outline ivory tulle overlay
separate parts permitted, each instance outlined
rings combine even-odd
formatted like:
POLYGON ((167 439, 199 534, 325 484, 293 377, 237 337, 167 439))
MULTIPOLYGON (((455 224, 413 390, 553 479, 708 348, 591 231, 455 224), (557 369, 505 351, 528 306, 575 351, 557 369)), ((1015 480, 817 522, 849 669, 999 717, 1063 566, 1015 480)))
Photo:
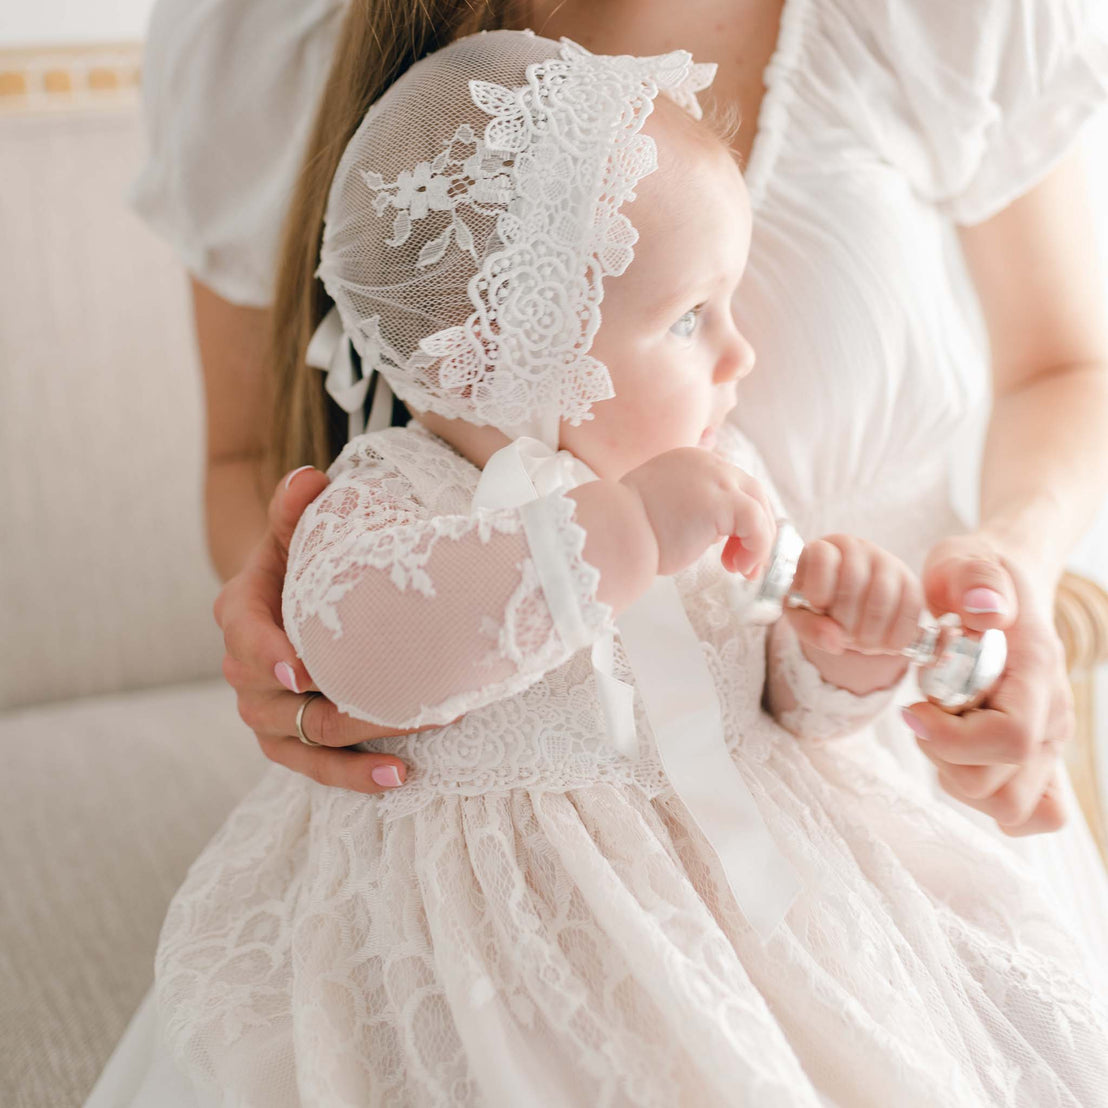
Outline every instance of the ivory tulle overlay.
MULTIPOLYGON (((864 724, 888 702, 889 693, 860 699, 825 685, 788 636, 775 637, 768 668, 792 705, 779 725, 761 707, 767 667, 766 634, 736 618, 734 583, 713 553, 675 580, 718 693, 727 751, 800 888, 782 922, 764 940, 737 907, 717 856, 662 770, 640 693, 634 697, 639 756, 623 755, 607 742, 590 650, 565 648, 541 589, 535 590, 519 508, 467 514, 481 473, 416 426, 354 440, 332 469, 332 484, 303 521, 291 551, 285 619, 323 689, 332 683, 349 711, 394 722, 458 720, 418 734, 375 742, 410 765, 408 784, 380 798, 326 788, 274 766, 199 858, 170 908, 157 956, 157 999, 176 1063, 216 1102, 262 1108, 386 1105, 891 1105, 1102 1105, 1108 1102, 1108 1014, 1087 987, 1082 956, 1029 875, 1003 846, 912 782, 864 724), (389 642, 391 657, 364 659, 369 643, 389 642)), ((567 497, 539 498, 577 589, 581 623, 598 636, 610 629, 567 497)), ((612 671, 634 683, 617 635, 612 671)), ((755 468, 744 443, 723 438, 736 462, 755 468)))

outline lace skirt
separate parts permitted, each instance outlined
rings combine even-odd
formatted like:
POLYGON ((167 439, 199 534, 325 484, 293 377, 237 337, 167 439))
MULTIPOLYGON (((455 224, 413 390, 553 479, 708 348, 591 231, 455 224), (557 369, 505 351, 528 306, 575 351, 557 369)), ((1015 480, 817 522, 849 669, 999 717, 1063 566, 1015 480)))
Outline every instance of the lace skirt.
POLYGON ((157 998, 177 1064, 226 1103, 261 1108, 391 1105, 604 1106, 819 1106, 1099 1106, 1108 1104, 1108 1015, 1086 987, 1080 952, 1017 862, 991 838, 908 783, 868 734, 823 747, 807 747, 784 735, 764 760, 742 759, 741 768, 772 833, 802 878, 803 892, 765 945, 734 907, 714 858, 676 796, 609 781, 572 789, 513 788, 474 796, 443 795, 404 815, 383 819, 376 798, 320 787, 275 766, 193 866, 167 917, 157 958, 157 998))

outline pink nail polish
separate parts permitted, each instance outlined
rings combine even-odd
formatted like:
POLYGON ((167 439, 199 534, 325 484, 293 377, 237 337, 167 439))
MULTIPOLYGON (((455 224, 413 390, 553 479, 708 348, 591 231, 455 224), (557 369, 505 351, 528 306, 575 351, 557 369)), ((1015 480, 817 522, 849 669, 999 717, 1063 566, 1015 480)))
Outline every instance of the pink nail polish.
POLYGON ((962 601, 965 611, 974 614, 1004 614, 1004 598, 994 590, 982 587, 969 590, 962 601))
POLYGON ((301 692, 297 684, 294 669, 287 663, 282 661, 276 664, 274 668, 274 673, 278 681, 286 688, 295 693, 301 692))
POLYGON ((285 489, 287 490, 296 476, 305 470, 313 468, 310 464, 302 466, 289 473, 285 480, 285 489))
POLYGON ((901 709, 902 718, 904 722, 914 733, 918 738, 925 741, 929 740, 929 735, 921 722, 910 712, 906 709, 901 709))
POLYGON ((396 766, 392 764, 375 767, 371 773, 371 777, 376 784, 384 788, 394 788, 399 786, 403 783, 396 766))

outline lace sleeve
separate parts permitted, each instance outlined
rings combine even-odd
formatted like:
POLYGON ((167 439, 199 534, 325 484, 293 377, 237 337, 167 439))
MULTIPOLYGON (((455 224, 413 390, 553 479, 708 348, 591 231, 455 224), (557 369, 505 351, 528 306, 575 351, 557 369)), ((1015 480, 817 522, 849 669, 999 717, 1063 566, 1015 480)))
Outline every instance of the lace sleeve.
POLYGON ((861 696, 825 681, 817 668, 804 656, 794 630, 787 621, 781 619, 768 636, 768 658, 766 684, 766 699, 772 713, 780 724, 799 738, 818 744, 840 738, 860 728, 878 716, 890 702, 899 684, 861 696))
POLYGON ((519 692, 593 640, 611 621, 611 610, 595 598, 600 574, 581 558, 586 533, 573 521, 574 501, 557 492, 517 509, 434 516, 421 504, 412 483, 367 446, 345 452, 332 471, 333 482, 305 511, 291 542, 283 598, 285 632, 319 688, 346 714, 387 726, 410 728, 445 723, 468 711, 519 692))

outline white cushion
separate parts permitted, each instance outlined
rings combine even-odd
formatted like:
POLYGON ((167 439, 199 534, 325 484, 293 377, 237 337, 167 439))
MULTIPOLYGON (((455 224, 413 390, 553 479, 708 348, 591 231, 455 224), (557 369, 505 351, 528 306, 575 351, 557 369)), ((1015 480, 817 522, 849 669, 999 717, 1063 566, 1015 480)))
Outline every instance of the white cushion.
POLYGON ((80 1106, 152 979, 153 952, 166 906, 191 862, 234 804, 258 778, 266 763, 236 712, 233 692, 220 680, 41 707, 0 715, 0 875, 0 1104, 34 1108, 80 1106))
POLYGON ((122 108, 0 115, 0 461, 0 708, 217 675, 222 650, 210 607, 218 588, 204 549, 201 392, 185 276, 174 255, 125 208, 125 190, 141 162, 142 142, 137 106, 122 108))

